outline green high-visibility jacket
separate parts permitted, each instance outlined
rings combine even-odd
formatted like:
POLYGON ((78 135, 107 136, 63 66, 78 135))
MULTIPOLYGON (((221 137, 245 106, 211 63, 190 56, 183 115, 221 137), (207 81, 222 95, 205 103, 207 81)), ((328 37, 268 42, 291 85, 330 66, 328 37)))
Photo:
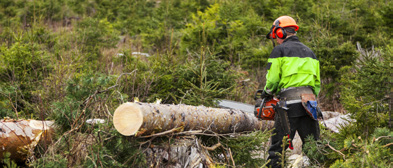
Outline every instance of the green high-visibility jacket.
POLYGON ((321 85, 320 80, 320 71, 319 62, 314 53, 309 48, 299 41, 298 36, 291 36, 284 40, 282 44, 275 47, 272 52, 268 60, 267 68, 266 83, 264 90, 270 94, 279 94, 280 90, 286 88, 290 87, 294 87, 309 86, 313 88, 314 94, 318 96, 320 89, 321 85))

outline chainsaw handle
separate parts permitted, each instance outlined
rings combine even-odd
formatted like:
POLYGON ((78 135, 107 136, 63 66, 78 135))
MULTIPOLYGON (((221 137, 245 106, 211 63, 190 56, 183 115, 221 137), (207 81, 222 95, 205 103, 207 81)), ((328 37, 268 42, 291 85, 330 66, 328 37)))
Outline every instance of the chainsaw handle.
POLYGON ((256 99, 255 109, 254 110, 254 114, 258 119, 262 119, 262 109, 265 103, 265 98, 261 99, 256 99))
POLYGON ((262 113, 264 112, 262 112, 265 105, 265 100, 267 99, 263 98, 259 106, 260 107, 258 107, 260 112, 259 113, 259 118, 262 118, 262 113))
POLYGON ((262 98, 262 92, 263 94, 264 90, 258 90, 255 92, 254 99, 255 100, 259 99, 257 98, 262 98))

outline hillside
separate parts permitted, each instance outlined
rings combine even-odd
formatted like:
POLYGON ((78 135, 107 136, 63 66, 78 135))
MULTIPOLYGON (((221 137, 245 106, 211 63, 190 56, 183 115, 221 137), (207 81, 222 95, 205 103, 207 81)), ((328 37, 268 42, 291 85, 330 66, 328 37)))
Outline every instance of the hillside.
MULTIPOLYGON (((148 163, 155 163, 145 154, 150 145, 171 144, 177 138, 173 135, 149 139, 122 136, 113 128, 112 117, 116 108, 125 102, 136 101, 152 103, 199 105, 215 107, 215 99, 225 99, 254 104, 254 91, 264 88, 267 60, 273 48, 272 42, 265 37, 275 19, 283 15, 289 15, 296 20, 300 28, 297 35, 303 43, 312 49, 320 61, 322 87, 318 100, 322 110, 348 114, 357 121, 337 133, 322 130, 320 142, 309 142, 307 155, 313 167, 392 167, 393 156, 392 103, 393 42, 392 38, 393 24, 393 0, 316 0, 246 0, 240 1, 228 0, 34 0, 0 0, 0 118, 54 120, 57 127, 53 139, 55 143, 39 145, 23 164, 18 162, 18 166, 40 167, 149 167, 148 163), (106 123, 94 125, 85 124, 86 119, 104 119, 106 123)), ((217 167, 262 167, 266 162, 266 158, 257 158, 261 154, 254 152, 263 150, 270 135, 269 131, 257 131, 252 133, 233 136, 196 136, 204 146, 212 146, 220 142, 224 148, 208 151, 217 167), (222 153, 231 153, 234 159, 223 158, 222 153)), ((155 167, 177 165, 169 161, 155 167)), ((2 159, 3 165, 14 164, 9 159, 2 159)))

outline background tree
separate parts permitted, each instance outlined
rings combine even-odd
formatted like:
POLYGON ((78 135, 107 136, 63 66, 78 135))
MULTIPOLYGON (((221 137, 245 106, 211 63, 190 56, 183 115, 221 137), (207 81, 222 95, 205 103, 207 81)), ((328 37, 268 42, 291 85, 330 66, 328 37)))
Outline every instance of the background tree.
MULTIPOLYGON (((322 165, 347 166, 389 166, 391 147, 389 139, 372 140, 382 136, 391 136, 392 129, 389 125, 388 102, 391 98, 392 46, 392 1, 378 0, 315 1, 307 0, 245 0, 241 1, 221 0, 164 0, 160 1, 120 0, 50 0, 0 0, 0 117, 25 118, 55 120, 59 126, 55 146, 37 148, 36 155, 29 163, 38 167, 54 165, 58 163, 67 166, 97 166, 112 167, 143 166, 147 161, 137 146, 133 146, 138 140, 123 137, 113 131, 111 122, 94 126, 84 124, 86 118, 104 118, 110 121, 113 111, 119 104, 136 99, 145 102, 153 102, 160 98, 163 103, 180 103, 213 106, 216 97, 246 102, 252 104, 254 91, 264 86, 266 72, 264 68, 273 46, 265 37, 275 19, 282 15, 292 16, 299 24, 299 38, 315 52, 321 63, 322 90, 319 99, 322 109, 349 113, 357 122, 343 130, 340 134, 323 133, 324 142, 310 143, 313 150, 321 143, 328 154, 313 152, 312 156, 322 165), (336 149, 342 150, 347 160, 327 146, 326 142, 336 149), (355 157, 367 159, 365 163, 355 157), (353 146, 365 146, 359 149, 353 146), (385 156, 379 158, 370 156, 385 156)), ((203 137, 205 145, 213 145, 221 141, 226 148, 244 149, 242 153, 234 153, 235 162, 249 166, 261 166, 266 162, 256 159, 246 160, 254 150, 259 150, 261 146, 241 148, 247 141, 256 145, 265 140, 260 132, 240 138, 224 141, 203 137)), ((163 138, 156 144, 171 140, 163 138)), ((228 163, 217 157, 223 165, 228 163)))

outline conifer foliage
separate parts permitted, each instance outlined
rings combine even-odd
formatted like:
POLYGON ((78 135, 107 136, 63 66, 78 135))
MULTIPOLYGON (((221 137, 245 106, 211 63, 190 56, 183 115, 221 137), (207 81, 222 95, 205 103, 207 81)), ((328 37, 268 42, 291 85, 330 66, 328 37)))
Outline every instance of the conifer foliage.
MULTIPOLYGON (((264 87, 265 66, 273 45, 265 36, 276 18, 282 15, 292 16, 300 26, 298 34, 300 40, 312 49, 320 60, 322 87, 319 99, 323 110, 338 111, 349 114, 356 122, 337 133, 323 131, 320 141, 308 143, 305 148, 314 167, 392 167, 392 72, 393 42, 392 34, 393 2, 384 0, 242 0, 49 0, 0 0, 0 118, 55 120, 57 126, 54 143, 41 145, 36 150, 21 166, 48 167, 146 167, 148 163, 144 149, 160 144, 171 144, 172 135, 148 140, 122 136, 115 131, 111 121, 114 110, 121 104, 128 101, 152 102, 160 100, 164 103, 215 106, 215 99, 229 99, 254 104, 253 92, 264 87), (105 123, 87 124, 86 119, 104 119, 105 123)), ((205 147, 220 143, 222 147, 209 152, 218 166, 259 167, 268 163, 263 152, 270 132, 254 132, 245 135, 209 137, 197 136, 205 147)), ((2 165, 17 166, 5 157, 2 165)))

